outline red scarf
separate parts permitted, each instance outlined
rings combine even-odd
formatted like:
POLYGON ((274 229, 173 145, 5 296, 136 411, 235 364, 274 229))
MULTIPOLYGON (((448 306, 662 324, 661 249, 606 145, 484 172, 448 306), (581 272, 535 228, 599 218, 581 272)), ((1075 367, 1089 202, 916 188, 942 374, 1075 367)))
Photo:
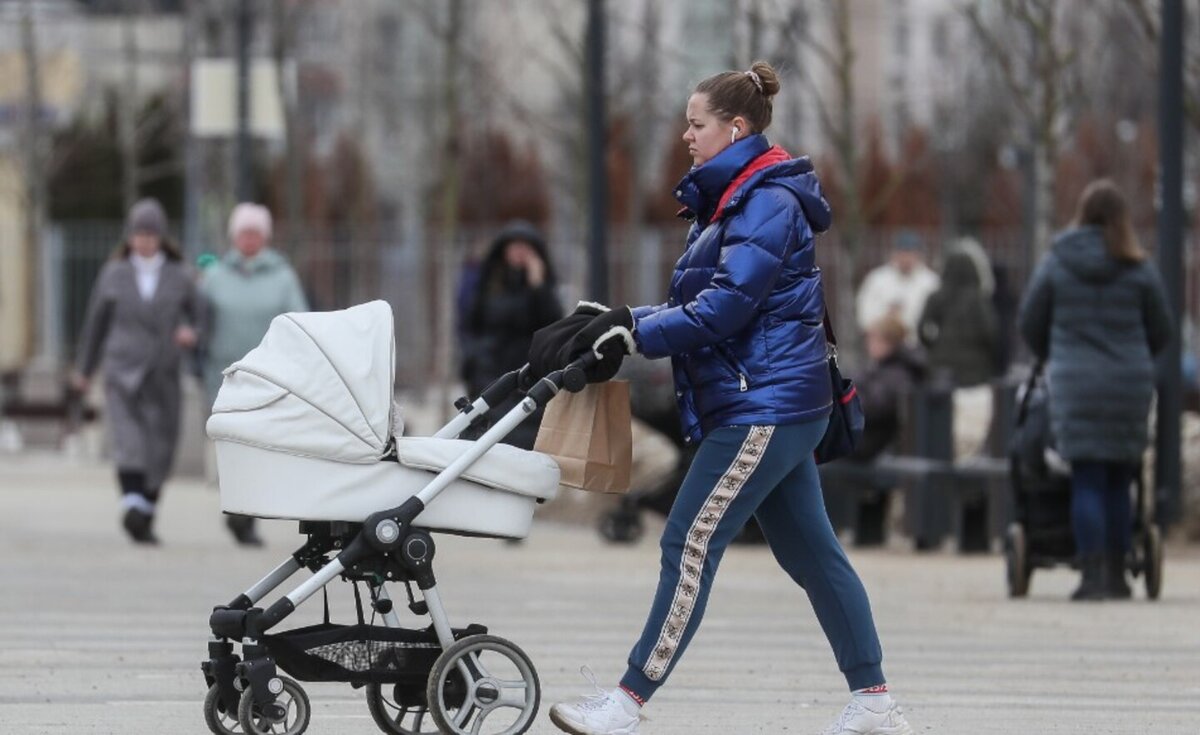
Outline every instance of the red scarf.
POLYGON ((726 206, 737 190, 753 175, 770 166, 790 160, 791 156, 780 146, 774 145, 748 164, 744 170, 728 185, 720 199, 718 205, 710 222, 714 222, 721 217, 726 206))

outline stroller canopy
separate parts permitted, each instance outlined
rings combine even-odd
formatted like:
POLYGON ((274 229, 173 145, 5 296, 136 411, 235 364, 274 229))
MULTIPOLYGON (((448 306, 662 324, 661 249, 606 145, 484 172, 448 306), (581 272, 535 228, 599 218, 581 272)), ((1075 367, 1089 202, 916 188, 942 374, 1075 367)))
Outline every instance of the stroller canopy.
POLYGON ((259 346, 224 371, 224 380, 206 427, 209 437, 215 440, 231 441, 298 455, 362 464, 379 461, 385 452, 390 438, 394 369, 394 331, 391 307, 384 301, 374 301, 341 311, 284 314, 275 318, 259 346))

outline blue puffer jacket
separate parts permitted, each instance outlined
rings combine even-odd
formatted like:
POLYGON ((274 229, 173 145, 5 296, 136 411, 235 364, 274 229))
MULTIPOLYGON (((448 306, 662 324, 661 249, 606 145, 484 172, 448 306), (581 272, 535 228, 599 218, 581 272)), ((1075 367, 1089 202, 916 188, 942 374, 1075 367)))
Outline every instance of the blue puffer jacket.
POLYGON ((771 147, 763 135, 751 135, 731 145, 682 179, 674 194, 696 219, 688 235, 687 248, 675 267, 666 304, 636 308, 634 336, 642 355, 652 358, 671 356, 678 401, 686 439, 696 442, 712 429, 730 425, 787 425, 829 414, 832 398, 823 327, 824 301, 820 272, 815 263, 814 235, 829 228, 832 217, 808 158, 785 160, 754 172, 735 189, 716 220, 712 219, 727 188, 771 147))

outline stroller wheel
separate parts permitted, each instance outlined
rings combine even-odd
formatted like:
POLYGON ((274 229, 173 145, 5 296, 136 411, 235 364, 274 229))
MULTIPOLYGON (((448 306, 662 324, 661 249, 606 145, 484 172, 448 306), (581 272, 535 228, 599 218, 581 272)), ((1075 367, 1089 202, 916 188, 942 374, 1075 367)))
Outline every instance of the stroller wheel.
POLYGON ((475 635, 463 638, 444 650, 435 663, 429 676, 426 693, 430 713, 440 732, 458 735, 518 735, 527 731, 535 719, 540 702, 540 683, 532 663, 523 651, 511 642, 491 635, 475 635))
POLYGON ((1146 526, 1146 530, 1143 540, 1143 568, 1147 595, 1150 600, 1156 600, 1160 597, 1163 572, 1163 549, 1160 529, 1157 524, 1150 523, 1146 526))
POLYGON ((613 543, 635 543, 642 535, 644 527, 636 509, 628 511, 623 508, 606 513, 601 518, 598 530, 604 539, 613 543))
POLYGON ((1028 593, 1032 570, 1029 564, 1027 541, 1023 525, 1014 523, 1009 526, 1006 536, 1006 567, 1008 590, 1009 596, 1014 598, 1025 597, 1028 593))
POLYGON ((424 705, 401 701, 409 698, 397 696, 393 690, 391 698, 384 694, 384 686, 373 683, 366 686, 367 705, 373 720, 382 731, 391 735, 438 735, 437 728, 424 705))
POLYGON ((287 677, 279 677, 283 684, 283 689, 278 695, 275 703, 281 709, 282 715, 274 718, 254 704, 252 692, 248 689, 243 692, 238 708, 238 721, 244 735, 301 735, 308 727, 311 717, 311 706, 307 695, 297 682, 287 677))
POLYGON ((237 717, 237 707, 227 708, 221 703, 219 687, 216 683, 209 688, 204 701, 204 713, 206 725, 214 735, 244 735, 237 717))

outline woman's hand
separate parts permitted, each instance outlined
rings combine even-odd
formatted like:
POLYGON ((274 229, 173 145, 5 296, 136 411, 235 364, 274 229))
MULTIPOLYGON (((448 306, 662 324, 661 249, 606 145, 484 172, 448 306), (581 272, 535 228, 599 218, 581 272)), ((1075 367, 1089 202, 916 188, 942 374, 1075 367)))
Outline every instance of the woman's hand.
POLYGON ((528 283, 533 288, 539 288, 545 281, 545 263, 535 254, 531 254, 524 260, 524 266, 528 283))
POLYGON ((175 344, 182 348, 189 349, 195 346, 198 340, 196 331, 189 326, 185 325, 181 325, 175 330, 174 337, 175 344))

